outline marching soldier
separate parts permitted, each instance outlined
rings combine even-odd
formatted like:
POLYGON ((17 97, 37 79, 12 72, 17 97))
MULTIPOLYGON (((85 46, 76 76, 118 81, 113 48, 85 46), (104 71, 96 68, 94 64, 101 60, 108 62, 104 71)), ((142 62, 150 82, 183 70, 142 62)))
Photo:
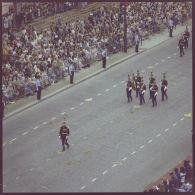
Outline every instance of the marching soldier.
POLYGON ((141 80, 141 76, 140 75, 139 70, 137 70, 137 75, 135 81, 136 97, 138 97, 140 89, 141 80))
POLYGON ((148 99, 152 99, 152 97, 151 93, 152 93, 150 89, 152 87, 154 80, 155 80, 153 76, 153 72, 152 71, 150 76, 149 83, 149 88, 150 98, 148 99))
POLYGON ((144 96, 146 89, 146 85, 144 83, 143 78, 140 85, 140 104, 141 106, 143 102, 145 105, 145 100, 144 96))
POLYGON ((132 101, 133 100, 131 95, 133 87, 133 82, 131 80, 129 75, 128 74, 128 79, 126 89, 127 96, 128 102, 129 103, 131 99, 131 103, 132 101))
POLYGON ((66 144, 69 149, 69 145, 67 141, 68 141, 68 137, 70 133, 70 131, 66 124, 65 120, 60 128, 59 135, 60 140, 61 138, 62 144, 62 148, 63 146, 62 152, 65 151, 65 146, 66 144))
POLYGON ((178 45, 180 50, 180 56, 181 58, 184 54, 184 39, 182 35, 180 36, 182 37, 180 37, 178 45))
POLYGON ((154 81, 151 88, 150 87, 152 100, 153 107, 156 106, 157 106, 157 98, 158 92, 157 94, 158 90, 158 87, 156 83, 156 81, 154 81))
POLYGON ((166 76, 164 72, 163 75, 163 79, 161 83, 161 87, 162 101, 164 101, 164 95, 166 97, 166 101, 168 99, 167 92, 168 81, 166 80, 166 76))
POLYGON ((189 33, 187 26, 183 36, 184 38, 184 44, 185 48, 188 48, 188 42, 190 35, 190 31, 189 33))

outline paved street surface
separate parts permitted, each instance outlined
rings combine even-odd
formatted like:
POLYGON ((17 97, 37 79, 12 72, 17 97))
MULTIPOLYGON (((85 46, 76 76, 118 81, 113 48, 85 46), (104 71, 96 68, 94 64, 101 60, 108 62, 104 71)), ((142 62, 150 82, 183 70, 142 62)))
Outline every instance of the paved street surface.
POLYGON ((124 62, 52 97, 16 115, 4 120, 3 141, 3 192, 140 192, 150 183, 158 179, 192 152, 191 134, 192 126, 192 58, 191 43, 183 58, 179 57, 179 51, 177 47, 178 37, 174 37, 152 49, 139 54, 124 62), (146 104, 140 107, 138 100, 133 93, 133 103, 127 104, 126 91, 125 87, 128 73, 135 73, 138 69, 147 83, 152 69, 159 85, 162 78, 162 73, 166 71, 169 84, 168 89, 168 100, 161 103, 160 90, 158 97, 158 107, 152 107, 152 103, 148 100, 148 82, 145 96, 146 104), (71 130, 69 140, 71 148, 61 153, 61 143, 58 137, 58 130, 65 115, 71 130))

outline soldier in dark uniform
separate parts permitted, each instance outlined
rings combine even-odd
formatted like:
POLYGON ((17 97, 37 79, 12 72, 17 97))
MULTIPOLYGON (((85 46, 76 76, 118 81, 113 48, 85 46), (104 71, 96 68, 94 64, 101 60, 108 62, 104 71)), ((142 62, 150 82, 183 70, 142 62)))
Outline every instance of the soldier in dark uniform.
POLYGON ((133 100, 131 95, 133 87, 133 82, 131 80, 129 74, 128 77, 128 82, 127 80, 126 90, 128 102, 129 103, 131 99, 131 103, 132 101, 133 100))
POLYGON ((60 140, 61 138, 62 143, 62 147, 63 147, 62 151, 65 151, 65 146, 66 144, 69 149, 69 145, 67 141, 68 139, 68 137, 70 133, 70 131, 66 124, 65 120, 60 128, 59 135, 60 140))
POLYGON ((138 69, 137 71, 137 75, 135 81, 136 97, 140 96, 139 95, 140 87, 141 81, 141 77, 138 69))
POLYGON ((180 56, 181 58, 184 54, 184 39, 182 35, 179 40, 178 46, 179 46, 180 52, 180 56))
POLYGON ((188 48, 188 42, 190 35, 190 31, 189 33, 187 26, 183 36, 184 38, 184 47, 187 48, 188 48))
POLYGON ((151 92, 150 88, 151 88, 154 81, 155 80, 153 76, 153 72, 152 71, 150 76, 149 83, 149 88, 150 98, 148 99, 152 99, 151 92))
POLYGON ((157 106, 157 98, 158 92, 157 94, 158 90, 158 87, 155 80, 154 81, 151 88, 150 87, 152 100, 153 107, 156 106, 157 106))
POLYGON ((144 83, 143 79, 141 80, 140 89, 140 95, 139 93, 140 99, 140 104, 141 106, 143 102, 145 105, 145 100, 144 96, 146 89, 146 85, 144 83))
POLYGON ((166 97, 166 101, 168 99, 167 92, 168 81, 166 79, 165 73, 163 73, 163 79, 161 83, 161 87, 162 101, 164 101, 164 95, 166 97))

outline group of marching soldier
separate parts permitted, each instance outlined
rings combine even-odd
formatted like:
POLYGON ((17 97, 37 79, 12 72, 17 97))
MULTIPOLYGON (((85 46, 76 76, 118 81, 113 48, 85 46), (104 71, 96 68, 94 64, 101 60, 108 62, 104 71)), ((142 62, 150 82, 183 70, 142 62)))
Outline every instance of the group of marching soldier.
MULTIPOLYGON (((133 91, 137 92, 136 93, 136 98, 140 97, 139 98, 140 102, 140 105, 145 104, 145 99, 144 95, 146 91, 146 84, 144 83, 143 76, 140 76, 139 70, 138 72, 137 70, 137 74, 132 74, 132 79, 129 74, 128 76, 128 80, 126 85, 127 101, 128 103, 133 101, 132 94, 133 91)), ((150 97, 148 98, 152 100, 152 104, 153 106, 157 106, 157 99, 158 91, 158 87, 156 83, 156 80, 153 75, 153 73, 152 71, 149 80, 149 91, 150 97)), ((168 99, 167 92, 168 81, 166 80, 166 76, 164 72, 163 74, 163 78, 161 82, 161 89, 162 101, 166 100, 168 99)))

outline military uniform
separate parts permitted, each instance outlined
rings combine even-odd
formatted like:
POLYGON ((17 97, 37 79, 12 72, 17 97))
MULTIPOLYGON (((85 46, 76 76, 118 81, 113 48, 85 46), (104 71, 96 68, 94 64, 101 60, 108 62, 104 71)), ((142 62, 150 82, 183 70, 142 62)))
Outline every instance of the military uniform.
POLYGON ((139 75, 139 71, 137 71, 137 75, 135 81, 136 97, 138 97, 140 92, 141 76, 139 75))
POLYGON ((62 147, 63 147, 62 151, 65 151, 65 146, 66 144, 69 149, 69 145, 67 141, 68 139, 68 137, 70 133, 70 131, 65 122, 63 122, 62 126, 60 128, 59 136, 61 139, 62 143, 62 147))
POLYGON ((157 94, 158 90, 158 87, 155 81, 154 80, 154 84, 153 82, 151 89, 150 87, 151 93, 152 102, 153 106, 157 106, 157 98, 158 92, 157 94))
POLYGON ((146 90, 146 86, 143 81, 142 79, 140 87, 140 95, 139 93, 140 99, 140 104, 141 106, 143 102, 145 105, 145 100, 144 95, 146 90))
POLYGON ((188 42, 190 35, 189 31, 187 29, 184 33, 183 38, 184 36, 184 47, 187 48, 188 48, 188 42))
POLYGON ((128 103, 129 103, 131 99, 132 102, 133 98, 132 100, 132 94, 131 96, 133 88, 133 84, 132 81, 127 81, 126 91, 127 95, 128 103))
POLYGON ((168 81, 165 79, 165 73, 163 76, 163 79, 161 83, 161 91, 162 97, 162 101, 164 101, 164 95, 166 97, 166 101, 168 99, 167 92, 168 81))
POLYGON ((153 76, 153 72, 151 72, 151 74, 149 82, 149 87, 150 99, 152 99, 152 97, 151 92, 152 94, 151 90, 150 90, 153 84, 153 83, 155 80, 153 76))
POLYGON ((184 40, 183 35, 179 40, 178 46, 179 46, 180 52, 180 56, 181 58, 184 54, 184 40))

